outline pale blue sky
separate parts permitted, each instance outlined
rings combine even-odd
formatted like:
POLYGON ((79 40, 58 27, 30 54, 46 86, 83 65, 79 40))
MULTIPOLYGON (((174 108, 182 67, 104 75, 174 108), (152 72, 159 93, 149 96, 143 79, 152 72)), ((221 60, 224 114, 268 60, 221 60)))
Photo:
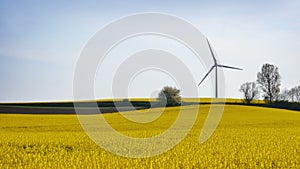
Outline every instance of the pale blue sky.
MULTIPOLYGON (((282 88, 289 88, 300 84, 299 74, 300 70, 299 61, 300 45, 300 2, 295 0, 237 1, 238 0, 226 1, 125 1, 66 1, 56 0, 48 1, 30 0, 26 1, 18 0, 1 0, 0 8, 0 102, 9 101, 25 101, 58 100, 72 99, 72 83, 74 66, 82 48, 89 38, 102 27, 114 20, 134 13, 149 12, 161 12, 181 17, 196 26, 203 34, 209 38, 219 57, 221 63, 241 67, 246 70, 239 72, 224 69, 226 81, 226 97, 234 97, 238 98, 242 96, 238 89, 241 84, 246 81, 254 81, 262 64, 268 62, 278 66, 282 77, 282 88)), ((131 97, 149 97, 153 89, 162 85, 154 80, 143 85, 144 78, 139 77, 130 92, 131 97)), ((199 96, 212 97, 213 93, 211 84, 209 80, 199 88, 199 96)), ((106 89, 99 87, 95 89, 97 97, 102 98, 110 97, 110 93, 106 89)), ((198 71, 194 73, 194 77, 200 80, 206 71, 200 63, 198 71)), ((166 80, 164 84, 172 84, 171 81, 166 80)))

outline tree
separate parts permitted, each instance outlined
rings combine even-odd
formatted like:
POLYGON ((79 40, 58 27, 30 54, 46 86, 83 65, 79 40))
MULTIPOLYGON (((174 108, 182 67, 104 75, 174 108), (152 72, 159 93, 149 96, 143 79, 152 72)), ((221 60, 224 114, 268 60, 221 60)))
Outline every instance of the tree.
POLYGON ((180 90, 175 87, 165 86, 160 92, 158 95, 158 99, 160 103, 160 104, 168 106, 176 106, 181 104, 181 101, 180 90))
POLYGON ((239 91, 243 93, 244 97, 244 101, 248 104, 250 104, 253 99, 257 98, 257 97, 259 93, 258 89, 255 82, 247 82, 243 84, 242 84, 239 90, 239 91))
POLYGON ((291 98, 290 93, 291 95, 290 90, 286 89, 285 89, 279 94, 278 101, 288 101, 286 102, 290 101, 291 98))
POLYGON ((270 102, 274 101, 278 96, 280 92, 280 88, 279 88, 281 84, 280 81, 281 78, 279 74, 278 69, 277 67, 271 64, 269 64, 267 63, 262 66, 261 70, 262 71, 257 74, 257 82, 264 93, 264 98, 270 102))
POLYGON ((280 93, 279 98, 278 100, 280 101, 295 102, 300 102, 300 85, 298 86, 296 86, 290 89, 291 90, 285 89, 280 93))
POLYGON ((289 90, 289 94, 291 102, 300 102, 300 86, 295 86, 297 87, 293 87, 293 88, 289 90))
POLYGON ((295 88, 296 92, 295 91, 296 102, 300 102, 300 86, 296 86, 295 88))

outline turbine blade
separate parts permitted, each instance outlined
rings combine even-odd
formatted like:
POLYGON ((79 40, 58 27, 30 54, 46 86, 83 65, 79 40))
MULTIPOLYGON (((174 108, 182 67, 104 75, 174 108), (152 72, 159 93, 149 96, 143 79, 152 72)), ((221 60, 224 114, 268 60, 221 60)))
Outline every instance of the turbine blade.
POLYGON ((215 66, 212 66, 211 68, 201 81, 199 82, 198 86, 200 86, 200 85, 205 79, 213 69, 215 66))
POLYGON ((209 39, 206 39, 210 50, 212 56, 215 64, 216 66, 217 62, 217 61, 214 54, 211 46, 208 40, 209 39))
POLYGON ((243 69, 235 67, 223 65, 217 65, 218 67, 229 68, 230 69, 243 70, 243 69))

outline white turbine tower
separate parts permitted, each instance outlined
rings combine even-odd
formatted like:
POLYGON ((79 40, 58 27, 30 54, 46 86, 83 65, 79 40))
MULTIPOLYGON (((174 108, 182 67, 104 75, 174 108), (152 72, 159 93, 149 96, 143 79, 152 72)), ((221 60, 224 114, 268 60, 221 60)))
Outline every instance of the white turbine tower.
POLYGON ((218 67, 225 68, 240 70, 244 70, 243 69, 230 66, 229 66, 218 64, 213 51, 209 42, 208 39, 206 39, 210 50, 210 52, 213 58, 214 62, 214 64, 208 72, 200 82, 198 85, 199 87, 200 85, 210 73, 215 67, 215 98, 218 98, 218 69, 217 69, 218 67))

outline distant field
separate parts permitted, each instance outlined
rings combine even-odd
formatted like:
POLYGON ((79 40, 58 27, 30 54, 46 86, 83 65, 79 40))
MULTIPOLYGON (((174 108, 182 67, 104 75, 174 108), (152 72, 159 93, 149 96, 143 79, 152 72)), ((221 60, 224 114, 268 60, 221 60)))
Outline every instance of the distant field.
MULTIPOLYGON (((224 99, 220 99, 204 98, 182 98, 182 101, 185 102, 208 102, 217 101, 219 100, 224 101, 228 103, 242 103, 243 101, 243 99, 228 98, 224 99)), ((130 98, 129 101, 157 101, 157 99, 153 98, 130 98)), ((101 100, 97 100, 101 102, 102 101, 121 101, 124 99, 99 99, 101 100)), ((251 102, 256 103, 265 103, 265 101, 263 100, 254 100, 251 102)))
MULTIPOLYGON (((90 100, 76 101, 77 108, 83 110, 81 111, 88 114, 92 112, 99 113, 98 108, 101 110, 101 113, 108 113, 122 111, 126 111, 138 109, 145 109, 153 107, 160 107, 155 104, 159 101, 155 98, 132 98, 128 99, 120 98, 115 99, 110 99, 90 100), (95 107, 95 103, 97 103, 98 107, 95 107)), ((73 101, 59 101, 57 102, 31 102, 9 103, 0 103, 0 113, 9 114, 76 114, 74 108, 73 101)), ((201 103, 204 104, 218 103, 223 102, 229 104, 233 103, 234 104, 239 104, 244 102, 240 99, 222 99, 200 98, 182 98, 183 105, 188 105, 201 103)), ((255 100, 251 103, 261 104, 265 102, 261 100, 255 100)))
MULTIPOLYGON (((248 168, 300 168, 300 112, 285 110, 248 106, 226 105, 222 120, 212 137, 205 143, 199 144, 198 140, 200 132, 209 109, 211 105, 202 105, 196 123, 187 137, 174 148, 163 154, 154 157, 139 159, 131 159, 117 156, 105 151, 92 142, 83 131, 77 119, 76 115, 58 115, 0 114, 0 168, 139 168, 248 168)), ((145 124, 139 124, 131 122, 125 119, 118 113, 99 115, 84 115, 87 116, 104 116, 111 125, 120 132, 126 135, 134 137, 147 137, 162 133, 167 128, 171 125, 176 118, 178 111, 178 107, 166 108, 162 116, 153 122, 145 124)), ((149 116, 156 116, 160 108, 155 109, 127 112, 132 116, 136 116, 146 114, 149 116)), ((189 110, 195 110, 195 106, 192 105, 183 107, 189 110)))
MULTIPOLYGON (((81 112, 89 114, 99 113, 98 108, 101 110, 101 113, 108 113, 121 111, 125 111, 139 109, 146 109, 151 107, 151 106, 155 107, 159 107, 157 104, 158 100, 155 98, 131 98, 127 99, 121 98, 111 99, 90 100, 76 101, 77 108, 82 110, 81 112), (94 107, 97 103, 98 107, 94 107)), ((74 107, 73 101, 58 101, 56 102, 38 102, 4 103, 0 103, 0 113, 9 114, 76 114, 74 107)), ((235 104, 239 104, 244 101, 240 99, 222 99, 200 98, 182 98, 183 105, 197 104, 200 103, 207 104, 214 103, 218 103, 222 102, 230 104, 231 103, 235 104)), ((263 101, 257 100, 251 103, 263 103, 263 101)))
MULTIPOLYGON (((243 103, 243 100, 241 99, 228 98, 224 99, 220 99, 204 98, 182 98, 182 101, 185 102, 216 102, 219 100, 224 101, 228 103, 243 103)), ((153 98, 130 98, 129 101, 157 101, 157 99, 153 98)), ((121 101, 124 99, 100 99, 99 102, 106 101, 121 101)), ((265 103, 265 101, 263 100, 253 100, 252 103, 265 103)))
MULTIPOLYGON (((205 98, 183 98, 182 101, 187 102, 201 102, 199 103, 203 102, 201 103, 206 102, 204 103, 211 102, 217 102, 221 101, 223 102, 225 101, 227 103, 243 103, 243 99, 237 99, 231 98, 221 99, 223 98, 219 99, 205 98)), ((255 103, 262 104, 266 102, 263 100, 253 100, 252 103, 255 103)))

